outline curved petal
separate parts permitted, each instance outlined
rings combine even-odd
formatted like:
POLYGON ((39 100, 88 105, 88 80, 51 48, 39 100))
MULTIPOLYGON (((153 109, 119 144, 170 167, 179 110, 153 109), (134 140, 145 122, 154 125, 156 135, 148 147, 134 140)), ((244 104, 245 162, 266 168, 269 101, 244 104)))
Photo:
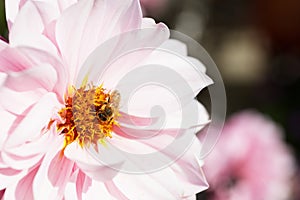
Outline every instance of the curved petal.
MULTIPOLYGON (((68 145, 64 152, 65 156, 69 159, 75 162, 76 162, 76 164, 83 172, 94 180, 96 180, 104 182, 108 180, 111 180, 118 172, 110 167, 102 164, 98 162, 93 158, 91 156, 87 151, 79 146, 77 142, 73 142, 73 143, 68 145)), ((111 163, 115 166, 119 166, 123 164, 122 163, 111 163)), ((103 152, 99 152, 99 155, 103 154, 103 152)), ((94 147, 89 147, 92 148, 94 147)))
POLYGON ((9 39, 11 46, 27 46, 32 47, 46 51, 53 55, 57 55, 57 50, 55 46, 49 39, 42 34, 44 30, 45 26, 44 27, 43 19, 38 9, 34 3, 30 1, 27 1, 20 11, 16 17, 15 21, 10 30, 9 39))
POLYGON ((105 0, 103 1, 89 0, 87 1, 80 1, 66 10, 58 20, 56 26, 56 33, 57 43, 60 49, 60 51, 68 66, 72 66, 71 73, 71 80, 73 81, 80 67, 83 63, 88 55, 100 44, 111 37, 125 31, 140 28, 141 14, 140 7, 138 1, 134 0, 105 0), (78 13, 82 13, 79 16, 78 13))
POLYGON ((172 39, 170 39, 166 41, 160 46, 160 48, 165 49, 167 49, 175 52, 179 54, 180 55, 187 56, 188 54, 188 50, 186 44, 185 44, 178 40, 172 39))
POLYGON ((0 171, 0 180, 1 178, 0 186, 0 190, 1 190, 8 187, 8 186, 13 184, 17 182, 29 172, 26 170, 18 170, 11 168, 2 168, 1 166, 0 171))
POLYGON ((78 199, 81 199, 82 198, 82 194, 87 192, 87 191, 90 187, 92 184, 92 179, 84 174, 79 168, 76 181, 76 188, 78 199))
POLYGON ((19 181, 7 187, 5 192, 4 199, 4 200, 13 199, 34 199, 32 186, 32 182, 38 170, 38 167, 32 169, 26 176, 19 181))
POLYGON ((168 66, 177 73, 181 75, 183 79, 187 82, 193 91, 195 96, 204 88, 213 83, 213 82, 205 73, 206 69, 203 63, 195 58, 187 56, 186 48, 185 44, 179 41, 173 39, 169 39, 163 44, 155 51, 153 53, 143 64, 157 64, 163 66, 168 66))
POLYGON ((157 122, 157 118, 141 117, 130 115, 126 113, 122 112, 120 112, 120 116, 117 119, 118 123, 130 125, 135 126, 148 126, 152 124, 157 122))
MULTIPOLYGON (((7 96, 18 95, 27 96, 27 93, 31 93, 28 95, 29 99, 31 94, 34 97, 39 97, 47 91, 53 91, 57 93, 58 98, 63 96, 63 92, 66 90, 67 80, 67 74, 61 66, 60 61, 46 52, 36 49, 26 47, 12 48, 8 47, 1 51, 0 58, 0 71, 3 71, 5 73, 1 73, 1 91, 2 95, 7 96), (20 91, 24 93, 15 92, 20 91)), ((23 110, 29 107, 28 106, 24 106, 23 110)), ((14 100, 16 98, 8 98, 14 100)), ((15 101, 22 101, 22 99, 18 99, 20 100, 15 101)), ((6 99, 1 99, 4 101, 6 99)))
MULTIPOLYGON (((78 75, 76 85, 79 88, 83 81, 87 76, 89 81, 98 84, 104 84, 105 89, 120 89, 117 86, 124 77, 131 71, 137 69, 137 63, 139 63, 147 57, 148 57, 150 53, 168 39, 170 33, 168 28, 164 24, 158 23, 154 27, 145 29, 137 29, 130 31, 121 33, 107 40, 96 48, 87 59, 82 67, 80 72, 78 75)), ((137 74, 133 74, 134 77, 137 74)))
POLYGON ((14 169, 18 169, 20 170, 29 168, 35 165, 39 162, 44 155, 48 150, 50 145, 52 144, 53 137, 54 136, 48 133, 45 133, 35 140, 31 142, 25 143, 12 148, 7 148, 3 149, 2 155, 3 159, 3 162, 9 166, 13 167, 14 169))
POLYGON ((53 89, 53 93, 54 91, 57 95, 57 97, 62 103, 63 101, 63 96, 66 91, 68 83, 68 79, 69 75, 67 69, 64 68, 62 63, 61 62, 57 57, 53 56, 48 53, 47 52, 32 48, 24 47, 17 48, 21 53, 27 57, 29 61, 31 66, 37 66, 42 65, 46 63, 50 65, 55 69, 57 77, 55 85, 53 89))
POLYGON ((6 18, 8 23, 8 27, 10 30, 10 27, 14 21, 19 11, 19 5, 21 0, 5 0, 5 8, 6 18))
MULTIPOLYGON (((56 0, 57 3, 59 7, 60 11, 62 11, 66 9, 72 5, 78 2, 78 0, 56 0)), ((54 0, 50 0, 48 1, 52 1, 54 0)))
POLYGON ((25 118, 20 122, 18 122, 18 126, 12 128, 10 135, 5 144, 6 149, 7 148, 23 144, 29 141, 31 141, 37 137, 41 134, 41 130, 46 126, 53 113, 53 108, 59 104, 57 101, 55 94, 51 93, 47 93, 49 94, 44 95, 39 102, 35 104, 30 111, 27 114, 26 118, 25 118), (43 112, 42 116, 41 112, 43 112))
MULTIPOLYGON (((55 18, 56 15, 60 14, 60 12, 73 4, 77 2, 77 0, 41 0, 37 1, 35 0, 30 1, 35 4, 39 9, 40 13, 44 19, 45 24, 55 18)), ((22 8, 28 1, 29 0, 5 0, 6 18, 8 22, 10 29, 11 25, 15 22, 17 16, 22 8)))
POLYGON ((55 20, 59 17, 60 13, 60 11, 59 6, 57 1, 49 0, 38 1, 34 0, 32 2, 38 11, 40 15, 40 17, 43 23, 44 27, 45 28, 51 21, 55 20))
POLYGON ((126 197, 116 185, 113 181, 109 181, 105 183, 105 186, 109 193, 114 197, 119 200, 128 200, 130 199, 126 197))
POLYGON ((29 68, 32 66, 30 60, 24 55, 20 52, 18 48, 14 48, 8 47, 2 50, 0 54, 0 63, 1 63, 0 67, 0 71, 3 72, 13 71, 16 72, 28 69, 29 68))
POLYGON ((193 196, 197 193, 207 189, 208 185, 201 169, 202 163, 203 162, 199 161, 196 155, 200 153, 201 146, 198 140, 194 140, 194 141, 191 147, 182 157, 169 167, 162 170, 156 172, 143 175, 132 175, 121 173, 118 174, 113 180, 117 187, 130 199, 184 199, 188 197, 193 196), (126 181, 127 188, 122 187, 125 183, 126 181))
MULTIPOLYGON (((173 199, 178 199, 178 197, 187 197, 195 194, 207 188, 207 183, 200 167, 204 164, 197 158, 201 150, 201 146, 193 133, 190 142, 185 144, 181 138, 176 138, 175 147, 168 147, 164 150, 164 143, 174 140, 174 136, 165 134, 155 141, 151 138, 150 140, 141 140, 122 138, 115 135, 107 141, 108 156, 111 156, 107 159, 104 155, 100 156, 95 154, 93 156, 99 156, 99 163, 107 163, 115 159, 119 158, 120 160, 124 159, 124 168, 122 165, 119 169, 127 171, 137 170, 135 175, 129 174, 122 174, 125 172, 121 172, 116 175, 112 181, 115 182, 119 177, 123 177, 124 181, 117 186, 118 189, 126 181, 124 180, 132 179, 135 189, 140 185, 146 190, 140 192, 145 193, 150 187, 139 182, 150 182, 153 186, 153 179, 158 182, 163 184, 164 188, 156 195, 171 195, 175 192, 167 191, 170 187, 159 178, 168 176, 167 180, 175 179, 175 183, 180 184, 173 190, 178 192, 173 199), (139 175, 141 171, 143 169, 146 175, 139 175), (117 152, 114 148, 118 148, 117 152), (160 169, 154 171, 154 169, 160 169)), ((135 196, 128 195, 127 189, 120 192, 130 199, 136 199, 135 196)), ((150 188, 149 194, 145 194, 149 199, 152 193, 150 188)), ((104 148, 99 148, 98 152, 103 151, 104 148)), ((161 199, 172 199, 170 196, 161 199)), ((189 133, 181 133, 185 135, 189 133)), ((160 196, 153 196, 157 198, 160 196)))
MULTIPOLYGON (((0 127, 2 127, 1 133, 0 136, 0 151, 2 151, 4 146, 4 144, 8 136, 8 134, 10 127, 14 124, 12 123, 16 120, 16 116, 4 110, 0 107, 0 114, 1 118, 0 123, 0 127)), ((0 162, 1 164, 1 160, 0 158, 0 162)))
POLYGON ((115 187, 119 189, 127 198, 125 199, 138 199, 142 200, 159 199, 180 199, 180 190, 175 193, 171 190, 174 188, 178 188, 178 182, 174 178, 176 177, 171 175, 166 171, 160 171, 155 174, 147 175, 136 175, 134 176, 126 174, 121 173, 114 179, 115 187), (126 190, 122 185, 126 184, 126 190), (157 179, 153 178, 156 174, 157 179))
POLYGON ((28 109, 30 109, 32 105, 33 105, 47 92, 43 89, 38 89, 30 91, 22 92, 17 92, 13 90, 11 90, 5 87, 1 87, 3 88, 0 88, 0 94, 1 96, 5 96, 5 98, 0 98, 0 102, 1 108, 2 109, 9 112, 9 113, 17 115, 21 115, 19 118, 24 117, 23 115, 28 112, 28 109))
POLYGON ((57 76, 56 72, 51 65, 47 64, 43 64, 45 65, 39 66, 18 72, 9 72, 6 77, 5 86, 18 92, 27 91, 33 90, 39 88, 43 88, 47 90, 48 91, 52 91, 55 85, 57 80, 57 76))
POLYGON ((186 59, 191 62, 194 66, 196 68, 205 73, 206 71, 206 69, 204 65, 198 59, 191 57, 188 56, 188 54, 187 45, 180 41, 175 39, 170 39, 166 41, 159 47, 162 49, 171 50, 169 51, 175 52, 180 55, 185 56, 186 56, 186 59))
POLYGON ((96 197, 97 199, 110 200, 124 200, 120 198, 114 198, 114 197, 117 193, 115 190, 111 191, 112 190, 109 191, 104 183, 98 181, 92 180, 91 184, 88 188, 88 190, 82 193, 82 197, 75 194, 77 194, 76 184, 74 183, 69 182, 66 188, 64 198, 66 199, 64 200, 83 199, 93 199, 96 197))
MULTIPOLYGON (((103 82, 105 87, 111 89, 117 89, 121 95, 121 100, 120 107, 121 111, 133 115, 144 117, 149 117, 151 109, 159 106, 167 113, 174 112, 190 102, 202 89, 214 82, 205 74, 204 65, 198 62, 199 66, 195 65, 197 62, 191 62, 188 58, 168 49, 149 47, 145 45, 135 47, 129 52, 125 52, 118 57, 114 58, 107 68, 98 73, 97 72, 89 77, 94 82, 103 82), (98 80, 95 76, 100 74, 101 76, 98 80)), ((94 66, 96 65, 103 66, 100 61, 90 62, 85 63, 89 66, 94 66)), ((96 53, 93 60, 96 60, 96 55, 101 55, 96 53)), ((133 39, 131 41, 137 41, 133 39)))
POLYGON ((49 145, 49 148, 43 159, 38 171, 34 179, 31 184, 33 189, 33 193, 34 199, 45 199, 45 197, 48 199, 61 199, 63 195, 65 187, 70 178, 74 164, 75 163, 65 158, 59 158, 60 150, 62 147, 63 141, 63 137, 54 137, 51 145, 49 145))

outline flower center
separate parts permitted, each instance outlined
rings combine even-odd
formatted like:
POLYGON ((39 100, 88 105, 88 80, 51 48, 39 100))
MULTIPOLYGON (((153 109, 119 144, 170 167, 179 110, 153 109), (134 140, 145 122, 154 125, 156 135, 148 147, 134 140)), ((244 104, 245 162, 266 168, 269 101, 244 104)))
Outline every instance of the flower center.
MULTIPOLYGON (((101 85, 97 87, 89 84, 89 87, 83 86, 77 90, 73 88, 73 92, 65 97, 65 107, 61 109, 58 113, 62 120, 56 122, 57 131, 64 135, 64 145, 62 151, 63 152, 67 145, 76 140, 81 147, 88 146, 91 144, 96 148, 97 143, 105 143, 105 138, 112 137, 111 134, 113 126, 118 124, 115 119, 119 116, 118 108, 119 110, 120 95, 117 90, 110 92, 104 89, 101 85)), ((55 122, 52 119, 50 123, 55 122)))

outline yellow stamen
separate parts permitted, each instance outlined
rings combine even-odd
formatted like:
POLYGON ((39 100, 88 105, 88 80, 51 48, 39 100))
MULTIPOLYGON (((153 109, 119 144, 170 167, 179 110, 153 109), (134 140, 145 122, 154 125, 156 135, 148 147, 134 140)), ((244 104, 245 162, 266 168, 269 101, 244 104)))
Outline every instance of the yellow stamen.
MULTIPOLYGON (((118 111, 118 106, 120 101, 120 97, 118 91, 109 92, 104 89, 102 85, 96 87, 91 84, 87 89, 84 81, 83 85, 78 89, 71 87, 68 88, 68 93, 65 98, 65 107, 58 112, 62 120, 56 122, 57 131, 64 135, 64 145, 62 149, 62 153, 67 146, 76 140, 82 148, 86 146, 93 145, 95 148, 98 143, 105 145, 105 140, 108 136, 110 138, 112 137, 111 133, 114 125, 118 126, 116 119, 120 115, 118 111)), ((52 125, 54 119, 51 119, 48 126, 52 125)))

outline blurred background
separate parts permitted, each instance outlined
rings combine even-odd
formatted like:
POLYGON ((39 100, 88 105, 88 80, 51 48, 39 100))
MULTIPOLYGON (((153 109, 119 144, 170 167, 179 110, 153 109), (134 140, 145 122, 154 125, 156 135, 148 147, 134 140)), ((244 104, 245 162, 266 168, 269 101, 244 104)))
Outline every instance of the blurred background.
MULTIPOLYGON (((258 148, 257 145, 260 135, 268 135, 261 144, 269 148, 269 142, 275 138, 275 149, 284 149, 278 153, 274 149, 266 148, 260 153, 269 152, 266 157, 258 157, 254 162, 261 173, 277 166, 277 171, 263 180, 260 180, 255 170, 251 169, 244 169, 254 176, 252 182, 262 182, 264 186, 255 186, 248 182, 244 172, 237 175, 229 171, 236 171, 236 169, 223 170, 225 173, 217 173, 220 180, 226 180, 221 183, 216 183, 208 177, 208 181, 211 185, 210 190, 197 194, 197 199, 226 199, 271 200, 281 199, 300 200, 299 190, 300 186, 298 171, 300 151, 300 0, 140 0, 143 8, 144 15, 165 23, 172 29, 182 32, 196 40, 207 50, 218 66, 223 78, 226 89, 227 99, 227 114, 229 122, 225 127, 226 131, 230 132, 230 128, 238 121, 239 113, 243 112, 242 116, 246 115, 245 110, 254 110, 256 114, 252 113, 250 118, 245 117, 244 129, 252 131, 242 134, 251 134, 258 131, 258 135, 254 140, 254 144, 250 147, 251 151, 258 148), (269 163, 269 166, 263 168, 260 164, 264 160, 272 156, 276 159, 285 164, 269 163), (276 187, 272 185, 278 174, 286 174, 286 177, 280 180, 276 187), (266 126, 270 129, 265 131, 277 133, 266 134, 260 126, 266 126), (246 192, 245 198, 239 197, 236 190, 240 190, 244 195, 246 192), (252 118, 257 118, 261 123, 251 122, 252 118), (225 190, 220 195, 219 188, 225 190), (287 187, 282 191, 277 188, 287 187), (258 191, 265 194, 259 195, 258 191), (260 190, 269 191, 264 193, 260 190), (255 125, 256 129, 250 127, 255 125)), ((0 33, 3 38, 7 38, 8 33, 5 19, 4 6, 4 0, 0 0, 0 33)), ((203 169, 208 171, 217 167, 212 164, 209 169, 203 169)), ((238 163, 235 167, 239 168, 243 165, 238 163)), ((250 162, 246 157, 244 163, 250 162)), ((228 144, 232 147, 236 143, 228 144)), ((234 149, 238 151, 244 149, 234 149)))

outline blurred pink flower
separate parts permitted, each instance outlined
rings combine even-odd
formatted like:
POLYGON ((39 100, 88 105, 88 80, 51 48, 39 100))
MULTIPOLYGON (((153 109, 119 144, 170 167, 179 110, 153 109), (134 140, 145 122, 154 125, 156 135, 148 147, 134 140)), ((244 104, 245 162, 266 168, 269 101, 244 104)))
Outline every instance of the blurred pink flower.
MULTIPOLYGON (((201 146, 198 140, 194 140, 192 145, 181 158, 168 167, 150 174, 133 174, 119 173, 113 169, 96 161, 82 146, 94 145, 98 140, 94 134, 82 138, 78 137, 70 109, 72 104, 68 101, 74 100, 74 92, 88 94, 78 88, 72 88, 79 76, 85 76, 78 73, 88 56, 101 44, 116 35, 132 30, 144 28, 149 28, 148 34, 121 38, 126 41, 119 41, 118 45, 106 52, 117 52, 130 45, 142 48, 150 44, 153 46, 179 50, 182 55, 186 56, 185 47, 182 43, 169 40, 169 30, 163 23, 156 24, 152 19, 143 19, 140 6, 137 0, 84 0, 80 1, 72 0, 43 1, 9 0, 6 4, 6 12, 9 29, 9 43, 0 41, 0 112, 2 132, 0 136, 0 190, 6 189, 3 199, 119 199, 195 199, 195 194, 207 188, 207 184, 201 169, 201 162, 195 155, 200 152, 201 146)), ((141 153, 159 149, 172 134, 170 129, 162 130, 162 137, 154 143, 137 141, 125 135, 122 129, 109 122, 105 134, 102 139, 123 149, 141 153), (112 136, 111 140, 105 137, 112 136)), ((204 75, 200 81, 193 68, 177 63, 173 63, 174 70, 181 73, 196 95, 201 89, 212 83, 210 79, 204 75)), ((127 119, 126 112, 117 121, 129 125, 144 126, 149 118, 133 117, 134 123, 127 119)), ((200 123, 207 123, 208 115, 203 106, 191 98, 188 103, 195 104, 199 109, 200 123)), ((128 60, 116 69, 126 74, 130 66, 136 64, 137 60, 128 60)), ((158 63, 172 62, 168 57, 164 59, 160 53, 146 57, 158 63)), ((114 88, 107 82, 112 82, 111 77, 115 74, 108 74, 103 82, 103 87, 107 86, 108 91, 114 88)), ((98 85, 99 98, 109 99, 113 93, 104 93, 98 85)), ((136 126, 128 130, 134 133, 149 133, 136 126)), ((144 100, 155 99, 151 90, 143 96, 144 100)), ((194 125, 190 124, 186 127, 179 127, 173 122, 175 130, 181 128, 185 130, 194 125)), ((108 59, 110 55, 103 55, 102 59, 108 59)), ((201 65, 203 73, 206 69, 201 65)), ((111 121, 116 122, 112 117, 111 121)))
POLYGON ((224 200, 251 200, 255 199, 262 200, 277 200, 290 199, 291 179, 295 169, 293 157, 289 149, 282 140, 282 130, 269 119, 253 111, 245 111, 235 115, 227 122, 216 146, 210 155, 206 159, 204 168, 210 188, 209 193, 209 199, 224 200))

